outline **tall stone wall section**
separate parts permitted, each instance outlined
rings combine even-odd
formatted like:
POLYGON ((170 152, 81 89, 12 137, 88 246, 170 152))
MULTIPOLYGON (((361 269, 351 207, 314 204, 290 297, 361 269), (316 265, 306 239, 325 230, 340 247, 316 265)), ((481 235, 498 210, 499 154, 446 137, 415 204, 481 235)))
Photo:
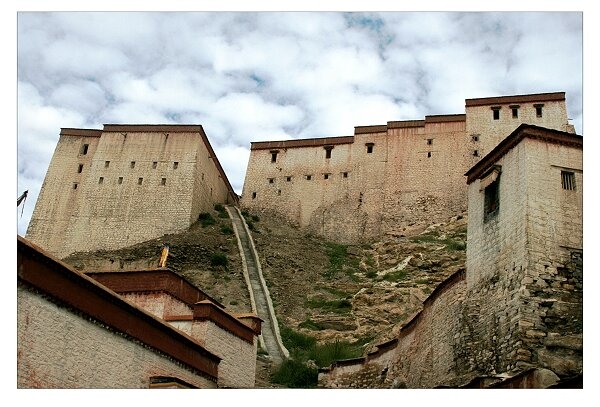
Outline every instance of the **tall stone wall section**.
POLYGON ((54 303, 19 284, 17 291, 19 310, 17 317, 18 338, 19 348, 25 350, 17 354, 17 388, 79 388, 96 389, 119 388, 150 388, 150 377, 157 376, 175 377, 199 388, 217 388, 217 383, 202 376, 182 364, 91 320, 54 303))
POLYGON ((199 343, 211 352, 222 358, 219 367, 219 387, 248 388, 253 388, 255 383, 256 369, 257 337, 255 336, 253 341, 249 342, 231 333, 208 320, 200 321, 195 320, 192 324, 191 329, 191 335, 198 339, 199 343))
POLYGON ((185 128, 146 126, 118 126, 106 125, 104 131, 97 131, 91 138, 87 129, 63 129, 28 229, 27 237, 35 243, 60 257, 79 251, 119 248, 163 235, 184 230, 197 219, 200 212, 207 211, 216 203, 227 203, 230 198, 230 186, 207 144, 200 126, 189 126, 185 128))
POLYGON ((583 288, 582 137, 534 126, 521 126, 467 173, 469 202, 467 249, 467 273, 464 281, 455 275, 443 282, 425 302, 421 313, 401 329, 388 365, 378 364, 368 357, 353 364, 337 365, 319 377, 323 387, 352 387, 363 386, 425 388, 440 386, 458 387, 467 385, 475 378, 488 378, 491 383, 535 369, 546 371, 544 380, 531 375, 528 386, 549 385, 553 380, 574 378, 583 372, 583 288), (497 212, 490 212, 486 207, 486 194, 497 185, 499 195, 497 212), (378 381, 374 373, 378 370, 387 374, 386 379, 378 381), (567 182, 563 172, 571 174, 567 182))
POLYGON ((466 114, 426 116, 424 120, 396 121, 381 125, 355 127, 355 136, 252 143, 241 202, 244 208, 256 211, 275 212, 292 222, 328 239, 343 243, 352 243, 373 240, 386 234, 399 235, 411 224, 440 222, 467 210, 467 191, 464 174, 470 168, 523 122, 563 131, 574 131, 567 118, 564 92, 546 94, 522 95, 466 100, 466 114), (499 109, 498 119, 494 119, 494 109, 499 109))

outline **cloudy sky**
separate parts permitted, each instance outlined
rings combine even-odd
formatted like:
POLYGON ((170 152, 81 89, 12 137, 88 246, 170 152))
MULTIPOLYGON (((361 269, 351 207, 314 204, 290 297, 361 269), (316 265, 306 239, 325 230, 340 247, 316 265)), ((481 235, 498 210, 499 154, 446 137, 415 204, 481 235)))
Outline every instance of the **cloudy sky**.
POLYGON ((353 135, 354 126, 386 123, 393 120, 423 119, 425 115, 463 113, 465 98, 559 91, 566 92, 568 113, 578 133, 582 134, 583 74, 583 14, 579 12, 193 12, 35 12, 17 12, 17 193, 30 190, 24 209, 18 208, 18 233, 24 235, 46 171, 62 127, 102 129, 103 124, 202 124, 235 190, 241 194, 251 141, 353 135))

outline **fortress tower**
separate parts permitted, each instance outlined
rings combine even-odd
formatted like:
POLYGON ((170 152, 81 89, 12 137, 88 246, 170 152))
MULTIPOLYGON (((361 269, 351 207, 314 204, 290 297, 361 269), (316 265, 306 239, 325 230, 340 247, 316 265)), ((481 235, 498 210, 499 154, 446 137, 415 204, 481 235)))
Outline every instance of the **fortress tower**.
POLYGON ((197 220, 199 214, 212 208, 215 203, 237 203, 237 198, 201 126, 197 125, 122 125, 108 124, 101 130, 63 128, 38 198, 27 232, 28 239, 58 257, 64 257, 76 251, 119 248, 186 229, 197 220))
POLYGON ((573 133, 574 129, 568 122, 564 92, 495 97, 465 100, 466 114, 426 116, 424 120, 392 121, 383 125, 357 126, 353 136, 252 143, 241 202, 242 207, 250 210, 275 212, 292 222, 328 239, 344 243, 360 242, 377 238, 387 233, 400 235, 408 225, 414 223, 444 221, 467 210, 467 194, 464 173, 490 151, 508 134, 524 123, 573 133))

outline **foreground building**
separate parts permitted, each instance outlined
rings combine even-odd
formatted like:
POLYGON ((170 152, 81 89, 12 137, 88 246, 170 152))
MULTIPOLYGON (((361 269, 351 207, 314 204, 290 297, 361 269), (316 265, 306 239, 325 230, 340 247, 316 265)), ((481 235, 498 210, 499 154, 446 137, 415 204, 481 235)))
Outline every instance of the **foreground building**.
POLYGON ((337 388, 360 387, 399 387, 418 388, 453 387, 582 387, 583 369, 583 137, 574 134, 530 125, 521 125, 470 169, 466 173, 468 189, 467 269, 458 272, 438 286, 423 304, 423 310, 401 329, 397 338, 380 346, 376 351, 363 358, 338 362, 320 372, 320 386, 337 388))
POLYGON ((85 274, 72 268, 18 235, 17 240, 17 388, 254 388, 258 337, 261 332, 261 320, 254 314, 234 315, 225 310, 224 306, 167 268, 113 272, 96 272, 85 274))
POLYGON ((32 215, 26 236, 31 241, 60 258, 77 251, 121 248, 167 234, 184 231, 197 220, 200 213, 209 211, 216 204, 237 204, 238 200, 201 126, 197 125, 121 125, 107 124, 100 130, 63 128, 32 215))
POLYGON ((523 123, 574 133, 574 129, 568 122, 564 92, 469 99, 465 100, 465 114, 426 116, 424 120, 394 121, 381 125, 355 127, 354 136, 252 143, 241 202, 242 207, 250 210, 275 212, 290 221, 330 240, 346 243, 351 243, 372 240, 386 234, 402 234, 404 228, 413 223, 443 221, 467 210, 467 191, 463 174, 488 153, 507 135, 523 123))

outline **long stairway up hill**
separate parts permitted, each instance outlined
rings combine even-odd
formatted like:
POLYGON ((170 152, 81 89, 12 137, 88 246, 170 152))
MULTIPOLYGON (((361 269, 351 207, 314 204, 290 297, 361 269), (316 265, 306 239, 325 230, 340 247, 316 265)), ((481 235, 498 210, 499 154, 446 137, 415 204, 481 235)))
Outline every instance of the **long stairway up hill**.
POLYGON ((253 311, 263 320, 261 337, 259 337, 261 346, 268 354, 272 359, 274 364, 279 364, 288 357, 289 353, 281 341, 278 324, 267 287, 262 274, 260 263, 252 238, 244 219, 237 207, 228 206, 227 210, 232 220, 239 247, 244 269, 245 278, 249 288, 253 311))

